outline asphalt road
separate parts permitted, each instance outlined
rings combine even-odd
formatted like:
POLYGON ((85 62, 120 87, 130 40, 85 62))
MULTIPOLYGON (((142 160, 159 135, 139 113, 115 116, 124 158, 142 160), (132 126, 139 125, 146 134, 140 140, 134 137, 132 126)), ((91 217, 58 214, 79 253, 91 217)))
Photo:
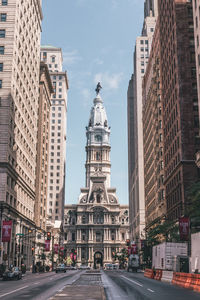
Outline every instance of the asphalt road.
POLYGON ((130 273, 123 271, 117 270, 119 271, 108 271, 102 272, 102 278, 104 286, 106 292, 107 300, 152 300, 196 300, 200 300, 200 293, 194 292, 193 291, 158 281, 146 278, 145 278, 143 273, 130 273))
POLYGON ((24 300, 22 299, 31 300, 46 300, 53 296, 65 286, 72 283, 77 280, 82 272, 73 270, 65 273, 57 273, 53 272, 37 274, 28 274, 23 277, 22 280, 2 281, 0 278, 0 300, 24 300))

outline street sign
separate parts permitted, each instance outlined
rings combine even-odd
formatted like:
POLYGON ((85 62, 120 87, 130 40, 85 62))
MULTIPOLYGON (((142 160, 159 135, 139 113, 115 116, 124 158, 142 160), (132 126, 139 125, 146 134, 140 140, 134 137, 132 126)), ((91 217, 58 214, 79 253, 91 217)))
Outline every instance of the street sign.
POLYGON ((24 234, 22 233, 17 233, 16 236, 24 236, 24 234))

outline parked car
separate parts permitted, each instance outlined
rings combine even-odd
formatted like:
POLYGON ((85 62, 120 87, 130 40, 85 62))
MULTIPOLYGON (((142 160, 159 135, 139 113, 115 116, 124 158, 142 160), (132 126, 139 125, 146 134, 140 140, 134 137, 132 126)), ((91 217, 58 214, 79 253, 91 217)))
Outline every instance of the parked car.
POLYGON ((19 269, 18 267, 13 267, 8 270, 6 270, 3 274, 3 280, 7 280, 18 279, 16 280, 22 279, 22 273, 19 269))
POLYGON ((77 268, 80 270, 89 270, 91 268, 89 266, 85 265, 81 265, 77 268))
POLYGON ((64 272, 65 274, 66 270, 65 264, 60 264, 58 265, 57 266, 55 270, 56 273, 60 272, 64 272))

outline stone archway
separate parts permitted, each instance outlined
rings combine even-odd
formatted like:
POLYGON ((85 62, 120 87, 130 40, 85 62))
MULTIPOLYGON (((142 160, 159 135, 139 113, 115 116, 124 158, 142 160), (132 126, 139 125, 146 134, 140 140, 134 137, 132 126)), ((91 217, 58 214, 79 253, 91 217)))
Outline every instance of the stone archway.
POLYGON ((94 258, 94 269, 98 269, 102 267, 103 267, 103 254, 101 252, 97 251, 96 253, 95 251, 94 258))

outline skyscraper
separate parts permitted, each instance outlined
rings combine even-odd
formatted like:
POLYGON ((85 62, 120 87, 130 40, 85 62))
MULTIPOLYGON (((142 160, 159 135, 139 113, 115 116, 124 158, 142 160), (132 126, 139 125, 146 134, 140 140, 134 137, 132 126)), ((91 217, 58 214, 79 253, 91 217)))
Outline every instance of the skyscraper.
POLYGON ((43 46, 41 49, 41 60, 47 64, 49 69, 54 91, 51 100, 50 129, 49 159, 48 170, 47 214, 48 218, 48 222, 54 224, 56 220, 61 221, 63 220, 64 212, 65 190, 65 178, 66 144, 66 129, 67 107, 67 99, 68 81, 66 72, 62 70, 62 64, 63 62, 61 49, 51 46, 43 46))
POLYGON ((197 101, 197 83, 195 65, 195 57, 193 22, 193 13, 191 1, 183 0, 181 1, 163 0, 158 2, 160 33, 161 61, 160 60, 162 86, 163 126, 164 137, 163 141, 164 147, 164 162, 165 176, 164 181, 166 193, 167 217, 171 220, 175 220, 179 217, 185 214, 185 210, 187 206, 187 196, 186 192, 189 186, 198 179, 199 181, 197 168, 195 164, 195 154, 199 149, 199 119, 197 101))
POLYGON ((144 173, 143 143, 142 105, 142 81, 148 62, 151 46, 153 36, 156 23, 157 13, 157 1, 148 1, 146 0, 144 5, 145 17, 141 36, 136 38, 136 44, 134 54, 134 70, 132 78, 129 85, 128 96, 128 128, 129 134, 128 138, 129 158, 129 195, 130 217, 130 227, 131 239, 138 242, 142 235, 145 225, 145 218, 144 173), (134 152, 134 156, 130 157, 134 152))
POLYGON ((0 28, 0 138, 0 214, 1 220, 12 220, 12 235, 10 241, 2 243, 2 248, 0 262, 10 263, 19 264, 23 262, 30 266, 32 259, 31 249, 32 245, 32 240, 26 238, 30 229, 34 226, 35 183, 36 163, 37 125, 38 116, 39 82, 40 60, 40 38, 42 14, 40 0, 34 0, 21 1, 14 0, 10 1, 1 1, 0 7, 1 11, 0 28), (24 236, 23 257, 18 255, 21 246, 16 234, 20 234, 24 236))
POLYGON ((37 157, 36 180, 36 191, 35 210, 35 214, 34 218, 36 226, 44 230, 46 229, 47 207, 48 170, 49 156, 49 144, 50 136, 49 132, 50 128, 50 115, 51 99, 51 95, 53 92, 53 88, 47 65, 41 61, 40 66, 40 80, 39 89, 40 93, 39 97, 38 118, 38 128, 37 151, 37 157))

